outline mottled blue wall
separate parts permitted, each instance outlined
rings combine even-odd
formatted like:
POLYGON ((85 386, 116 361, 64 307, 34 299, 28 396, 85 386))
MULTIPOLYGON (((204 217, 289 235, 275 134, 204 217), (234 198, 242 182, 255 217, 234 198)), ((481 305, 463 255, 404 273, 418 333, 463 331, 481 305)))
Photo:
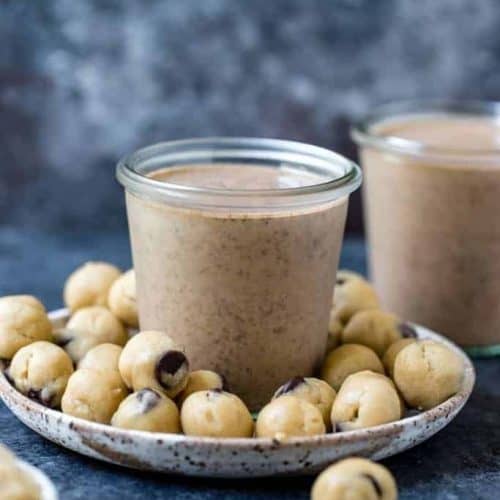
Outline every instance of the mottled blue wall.
MULTIPOLYGON (((397 98, 427 96, 500 98, 500 3, 496 0, 314 0, 187 0, 87 1, 79 0, 29 1, 13 0, 0 3, 0 225, 29 225, 56 231, 84 228, 125 228, 121 189, 114 181, 113 170, 116 159, 137 147, 160 140, 211 135, 243 135, 291 138, 328 146, 352 157, 355 153, 347 134, 349 122, 379 102, 397 98)), ((350 229, 360 229, 359 198, 351 210, 350 229)))

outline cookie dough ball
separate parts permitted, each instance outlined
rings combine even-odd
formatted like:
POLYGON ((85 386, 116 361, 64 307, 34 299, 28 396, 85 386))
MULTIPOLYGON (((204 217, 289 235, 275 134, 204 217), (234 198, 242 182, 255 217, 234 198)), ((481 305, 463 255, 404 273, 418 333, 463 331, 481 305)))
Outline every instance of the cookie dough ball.
POLYGON ((394 365, 394 380, 404 399, 410 407, 426 410, 438 405, 459 391, 462 383, 464 369, 462 361, 458 355, 443 344, 430 340, 426 340, 411 343, 402 349, 396 357, 394 365))
POLYGON ((20 392, 46 406, 54 408, 59 406, 69 378, 73 372, 73 364, 67 353, 61 348, 54 344, 44 341, 38 341, 22 348, 13 357, 9 370, 9 375, 15 386, 20 392))
POLYGON ((116 411, 123 400, 127 395, 127 391, 123 382, 118 372, 114 371, 99 371, 84 369, 79 369, 73 373, 69 380, 61 402, 62 411, 67 414, 87 420, 105 424, 109 424, 113 415, 116 411))
POLYGON ((132 327, 137 328, 138 326, 138 314, 136 298, 136 282, 135 271, 131 269, 118 278, 112 285, 109 292, 108 301, 108 305, 111 311, 123 322, 132 327))
POLYGON ((118 409, 112 418, 111 425, 125 429, 131 429, 154 432, 175 433, 180 433, 180 422, 179 411, 176 405, 172 400, 160 393, 152 389, 146 388, 129 395, 126 399, 122 401, 118 409))
POLYGON ((66 350, 74 362, 77 363, 84 357, 87 352, 96 346, 103 343, 112 343, 120 346, 124 346, 128 339, 128 335, 125 329, 119 320, 107 309, 101 306, 92 306, 80 309, 72 316, 65 327, 54 332, 55 341, 66 350))
POLYGON ((348 458, 336 463, 323 471, 314 482, 311 494, 311 500, 397 500, 398 495, 396 482, 388 469, 381 465, 362 458, 348 458))
POLYGON ((256 424, 256 436, 272 438, 280 440, 284 440, 291 437, 320 435, 326 433, 326 427, 321 412, 316 406, 305 400, 291 395, 285 395, 273 400, 264 407, 259 413, 256 424))
POLYGON ((89 369, 99 371, 119 371, 119 359, 123 349, 115 344, 105 343, 96 346, 88 351, 78 364, 78 369, 89 369))
POLYGON ((328 354, 324 361, 321 373, 321 378, 328 382, 337 392, 346 378, 350 375, 357 372, 365 370, 369 370, 383 374, 384 370, 380 360, 373 350, 365 346, 357 344, 344 344, 328 354))
POLYGON ((178 395, 178 400, 180 407, 188 396, 195 392, 213 389, 219 389, 224 390, 226 385, 223 377, 217 373, 209 370, 198 370, 190 373, 187 384, 184 390, 178 395))
POLYGON ((102 262, 87 262, 72 273, 68 278, 64 287, 64 302, 69 309, 74 312, 84 307, 96 305, 103 306, 107 305, 109 291, 114 281, 120 277, 121 271, 116 267, 108 263, 102 262))
POLYGON ((328 333, 327 348, 327 352, 329 352, 335 348, 339 345, 341 336, 344 326, 342 322, 331 312, 330 317, 328 333))
POLYGON ((52 341, 52 326, 44 307, 37 299, 31 296, 21 295, 16 296, 7 296, 0 299, 0 358, 7 359, 11 359, 19 349, 36 341, 43 340, 48 341, 52 341))
POLYGON ((382 356, 390 345, 402 337, 399 327, 400 321, 396 315, 376 309, 361 311, 353 315, 343 330, 341 336, 341 343, 361 344, 371 348, 378 356, 382 356))
POLYGON ((362 310, 375 309, 379 307, 379 302, 376 294, 372 286, 361 276, 350 271, 338 270, 337 275, 333 301, 332 315, 337 318, 344 324, 357 312, 362 310))
POLYGON ((390 345, 386 351, 383 357, 383 364, 387 374, 393 379, 393 375, 394 365, 396 357, 403 348, 412 343, 416 340, 412 338, 402 338, 390 345))
POLYGON ((331 419, 333 427, 343 431, 366 428, 394 421, 400 419, 402 415, 402 408, 400 398, 392 381, 386 376, 370 371, 362 371, 349 376, 344 382, 338 393, 332 406, 331 419))
POLYGON ((4 462, 4 453, 0 453, 0 498, 6 500, 42 500, 42 493, 39 486, 29 473, 21 469, 10 453, 8 453, 9 458, 4 462))
POLYGON ((145 388, 153 388, 173 399, 187 386, 189 375, 189 364, 185 355, 182 351, 166 333, 157 331, 144 331, 131 338, 125 347, 120 357, 119 368, 121 375, 127 386, 135 391, 145 388))
POLYGON ((213 390, 199 391, 192 394, 185 400, 181 410, 181 422, 183 431, 187 435, 217 437, 252 437, 254 426, 252 416, 242 400, 235 395, 218 389, 213 390))
POLYGON ((274 395, 273 399, 287 395, 296 397, 307 401, 317 407, 321 414, 326 427, 330 427, 330 418, 331 408, 336 395, 335 390, 326 382, 317 378, 307 377, 294 377, 278 389, 274 395))

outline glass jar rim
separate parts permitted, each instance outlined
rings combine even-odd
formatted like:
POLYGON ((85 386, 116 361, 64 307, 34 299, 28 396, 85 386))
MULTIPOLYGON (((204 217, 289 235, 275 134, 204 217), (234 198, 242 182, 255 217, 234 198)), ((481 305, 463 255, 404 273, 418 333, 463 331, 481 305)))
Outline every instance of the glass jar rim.
POLYGON ((116 170, 117 180, 130 192, 152 198, 166 199, 183 204, 199 204, 207 206, 215 206, 236 204, 243 208, 251 198, 284 200, 279 205, 307 204, 334 200, 347 195, 359 187, 362 177, 361 170, 355 163, 339 154, 324 148, 294 141, 275 139, 236 137, 217 137, 180 140, 158 143, 138 150, 119 161, 116 170), (147 176, 147 172, 152 172, 169 166, 188 165, 204 165, 219 162, 275 166, 293 166, 308 173, 321 171, 328 174, 327 180, 306 186, 266 189, 232 189, 192 186, 159 181, 147 176))
POLYGON ((452 148, 426 144, 419 141, 406 139, 393 135, 381 135, 374 132, 372 127, 404 116, 419 117, 426 115, 442 116, 457 116, 469 118, 478 117, 491 118, 500 123, 500 101, 463 100, 451 99, 416 99, 396 101, 378 106, 351 127, 351 137, 357 145, 418 157, 431 157, 457 161, 467 161, 471 159, 498 160, 500 153, 500 147, 489 149, 478 149, 462 148, 458 145, 452 148))

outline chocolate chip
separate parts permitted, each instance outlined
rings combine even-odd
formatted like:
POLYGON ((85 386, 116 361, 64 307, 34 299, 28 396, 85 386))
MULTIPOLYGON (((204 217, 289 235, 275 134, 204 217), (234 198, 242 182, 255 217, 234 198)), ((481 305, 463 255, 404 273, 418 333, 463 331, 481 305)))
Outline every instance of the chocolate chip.
POLYGON ((44 390, 36 389, 28 389, 30 390, 26 393, 27 397, 45 406, 50 407, 51 403, 52 397, 48 398, 44 396, 43 391, 44 390))
POLYGON ((179 377, 183 377, 183 371, 187 376, 189 364, 184 353, 180 351, 171 350, 166 352, 158 361, 155 368, 155 376, 161 386, 168 390, 176 386, 179 382, 179 377))
POLYGON ((337 277, 336 280, 336 285, 337 285, 341 286, 345 284, 346 280, 347 279, 343 278, 337 277))
POLYGON ((376 492, 377 496, 382 497, 383 493, 382 487, 381 486, 379 482, 370 474, 364 473, 360 475, 370 481, 374 488, 376 492))
POLYGON ((304 377, 298 376, 296 376, 291 379, 279 388, 274 397, 278 397, 290 392, 294 390, 299 386, 305 383, 305 381, 304 377))
POLYGON ((403 338, 417 338, 418 336, 416 331, 414 327, 408 323, 404 322, 398 325, 398 328, 403 338))
POLYGON ((141 403, 141 413, 145 414, 157 406, 161 398, 161 397, 157 392, 152 389, 148 388, 144 388, 137 392, 136 397, 139 403, 141 403))

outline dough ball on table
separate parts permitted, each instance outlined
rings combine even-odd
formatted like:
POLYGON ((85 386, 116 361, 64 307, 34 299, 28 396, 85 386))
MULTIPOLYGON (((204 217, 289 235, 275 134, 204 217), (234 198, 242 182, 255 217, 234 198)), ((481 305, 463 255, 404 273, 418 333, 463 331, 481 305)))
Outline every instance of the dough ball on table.
POLYGON ((16 460, 16 458, 14 454, 6 447, 1 444, 0 445, 0 465, 14 465, 16 460))
POLYGON ((138 314, 136 298, 136 282, 135 271, 131 269, 118 278, 112 285, 109 292, 108 303, 110 309, 120 320, 134 328, 138 328, 138 314))
POLYGON ((0 498, 3 500, 42 500, 42 493, 39 486, 29 473, 20 468, 14 459, 3 462, 3 453, 0 453, 0 498))
POLYGON ((337 274, 333 300, 332 315, 337 318, 344 325, 355 313, 364 310, 379 308, 379 302, 376 293, 371 284, 360 275, 349 271, 339 270, 337 274))
POLYGON ((403 409, 400 398, 392 381, 386 376, 370 371, 362 371, 349 376, 344 382, 338 393, 332 406, 331 419, 333 427, 343 431, 366 428, 398 420, 401 418, 403 409))
POLYGON ((116 411, 123 400, 128 394, 125 386, 118 372, 114 371, 99 371, 84 369, 79 369, 73 373, 69 380, 61 402, 62 411, 67 414, 87 420, 105 424, 109 424, 113 415, 116 411))
POLYGON ((102 262, 88 262, 75 270, 68 278, 64 287, 64 302, 69 309, 73 312, 84 307, 96 305, 103 306, 107 305, 109 291, 114 281, 120 277, 121 271, 116 267, 108 263, 102 262))
POLYGON ((217 373, 209 370, 197 370, 190 373, 186 386, 182 392, 178 395, 178 402, 181 407, 183 403, 188 396, 195 392, 213 389, 218 389, 225 390, 226 386, 224 378, 217 373))
POLYGON ((74 362, 78 363, 85 355, 89 351, 96 346, 105 343, 111 343, 120 346, 124 346, 128 339, 128 335, 122 323, 107 309, 101 306, 92 306, 80 309, 69 320, 65 328, 59 329, 54 332, 55 342, 66 350, 74 362))
POLYGON ((285 395, 273 400, 264 407, 259 413, 256 424, 256 436, 272 438, 280 440, 285 440, 291 437, 320 435, 326 433, 326 427, 320 410, 314 405, 305 400, 294 396, 285 395))
POLYGON ((185 400, 181 410, 181 422, 183 431, 187 435, 217 437, 252 437, 254 426, 252 416, 243 401, 235 395, 218 389, 213 390, 199 391, 192 394, 185 400))
POLYGON ((166 333, 157 331, 143 331, 131 338, 124 348, 119 360, 119 370, 127 386, 135 391, 145 388, 152 388, 173 399, 187 386, 189 375, 189 363, 184 353, 166 333))
POLYGON ((341 333, 341 343, 360 344, 371 348, 381 358, 390 345, 402 337, 399 326, 401 322, 398 317, 390 313, 376 309, 361 311, 353 315, 341 333))
POLYGON ((119 361, 123 348, 115 344, 104 343, 90 349, 80 361, 79 360, 78 367, 80 369, 88 369, 100 371, 119 371, 119 361))
POLYGON ((365 370, 369 370, 383 374, 384 370, 381 361, 373 350, 365 346, 357 344, 344 344, 328 354, 324 361, 321 373, 321 378, 328 382, 337 392, 346 378, 350 375, 357 372, 365 370))
POLYGON ((118 409, 113 416, 111 421, 111 425, 121 428, 155 432, 176 433, 180 433, 180 422, 179 411, 176 405, 172 400, 160 393, 152 389, 146 388, 130 395, 122 401, 118 409))
POLYGON ((458 355, 443 344, 430 340, 425 340, 411 343, 405 347, 397 354, 394 364, 394 380, 404 399, 410 407, 427 410, 438 405, 459 391, 463 380, 464 369, 462 361, 458 355))
POLYGON ((274 395, 273 399, 287 395, 296 397, 307 401, 317 407, 321 413, 326 427, 330 427, 330 418, 331 408, 336 395, 335 390, 326 382, 317 378, 307 377, 294 377, 278 389, 274 395))
POLYGON ((382 465, 363 458, 349 458, 338 462, 324 470, 315 480, 311 493, 311 500, 397 500, 398 496, 397 485, 390 471, 382 465))
POLYGON ((387 374, 392 378, 393 378, 394 365, 396 357, 403 348, 417 340, 410 338, 402 338, 390 345, 386 351, 383 357, 383 364, 387 374))
POLYGON ((35 297, 24 295, 8 296, 0 298, 0 358, 7 359, 11 359, 19 349, 36 341, 44 340, 45 341, 52 341, 52 326, 44 307, 35 297))
POLYGON ((8 373, 15 386, 20 392, 46 406, 54 408, 59 406, 69 378, 73 372, 73 364, 67 353, 61 348, 54 344, 44 341, 38 341, 22 348, 13 357, 8 373))

